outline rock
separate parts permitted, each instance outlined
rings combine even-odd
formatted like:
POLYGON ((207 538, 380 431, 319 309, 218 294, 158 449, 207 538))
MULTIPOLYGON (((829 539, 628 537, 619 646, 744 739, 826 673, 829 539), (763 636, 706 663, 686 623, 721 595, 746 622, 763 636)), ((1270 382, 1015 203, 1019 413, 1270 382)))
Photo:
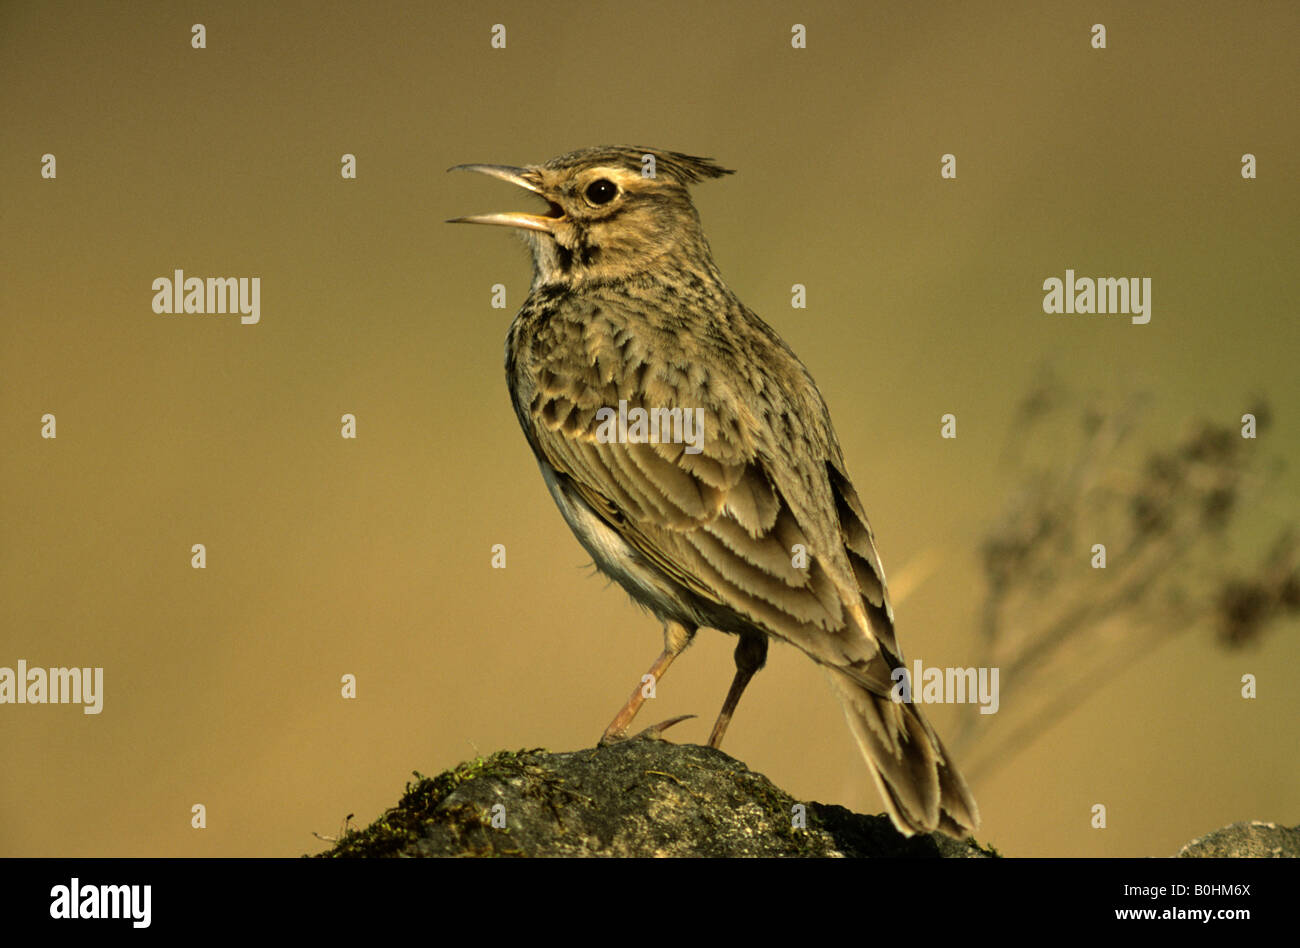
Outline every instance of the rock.
POLYGON ((324 856, 617 856, 986 857, 998 855, 970 840, 960 841, 938 834, 903 837, 886 817, 855 814, 839 806, 800 802, 725 753, 705 747, 638 738, 607 747, 553 754, 542 750, 497 753, 461 765, 432 779, 416 775, 400 802, 369 827, 345 834, 324 856))
POLYGON ((1202 836, 1188 843, 1177 853, 1177 857, 1198 858, 1239 857, 1290 858, 1300 857, 1300 826, 1287 828, 1274 823, 1255 820, 1235 823, 1202 836))

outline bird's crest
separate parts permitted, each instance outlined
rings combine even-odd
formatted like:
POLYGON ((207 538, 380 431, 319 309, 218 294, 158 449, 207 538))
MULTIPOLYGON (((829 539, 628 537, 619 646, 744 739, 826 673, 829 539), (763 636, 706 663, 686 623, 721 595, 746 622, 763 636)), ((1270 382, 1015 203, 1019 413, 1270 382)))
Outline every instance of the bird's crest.
POLYGON ((653 156, 655 178, 666 178, 682 185, 689 185, 708 178, 714 178, 735 172, 718 164, 712 159, 654 148, 635 146, 598 146, 569 153, 547 161, 543 167, 555 170, 576 165, 609 165, 640 173, 646 166, 645 155, 653 156))

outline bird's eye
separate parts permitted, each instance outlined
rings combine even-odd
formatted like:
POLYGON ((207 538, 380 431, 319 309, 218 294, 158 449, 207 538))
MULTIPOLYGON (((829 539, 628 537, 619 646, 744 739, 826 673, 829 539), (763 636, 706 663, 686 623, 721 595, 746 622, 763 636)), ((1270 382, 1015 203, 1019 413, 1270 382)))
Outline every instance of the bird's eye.
POLYGON ((611 201, 618 193, 618 188, 613 182, 602 178, 591 183, 586 189, 585 194, 588 201, 594 205, 604 205, 611 201))

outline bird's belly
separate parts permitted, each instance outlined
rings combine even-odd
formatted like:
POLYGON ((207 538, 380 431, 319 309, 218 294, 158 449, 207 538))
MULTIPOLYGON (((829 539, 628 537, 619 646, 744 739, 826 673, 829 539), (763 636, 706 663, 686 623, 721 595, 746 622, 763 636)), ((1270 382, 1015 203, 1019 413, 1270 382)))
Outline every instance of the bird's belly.
POLYGON ((706 624, 680 593, 669 588, 656 572, 641 562, 635 550, 596 515, 582 498, 565 489, 553 468, 544 461, 539 461, 544 480, 562 515, 583 547, 592 557, 598 569, 625 589, 634 600, 651 611, 662 620, 673 620, 694 627, 706 624))

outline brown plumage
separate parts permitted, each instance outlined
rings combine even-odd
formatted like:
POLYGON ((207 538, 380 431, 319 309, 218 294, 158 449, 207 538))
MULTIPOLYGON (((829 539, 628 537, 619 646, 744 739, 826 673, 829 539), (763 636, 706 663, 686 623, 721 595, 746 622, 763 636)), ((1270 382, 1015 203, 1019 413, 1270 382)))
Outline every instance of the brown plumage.
MULTIPOLYGON (((508 180, 539 195, 549 205, 546 214, 491 214, 457 220, 517 227, 529 242, 535 265, 531 291, 508 332, 506 371, 514 408, 558 507, 595 564, 665 623, 665 650, 650 672, 657 680, 702 626, 738 635, 736 677, 709 743, 717 747, 746 683, 765 661, 769 636, 781 639, 804 651, 825 669, 897 827, 905 833, 938 829, 959 837, 979 825, 976 804, 935 733, 915 706, 890 700, 891 672, 902 665, 885 579, 866 514, 849 477, 824 401, 808 371, 776 333, 736 298, 715 266, 687 186, 729 172, 706 159, 646 148, 602 147, 579 151, 527 168, 481 165, 461 166, 508 180), (672 429, 678 440, 610 442, 606 418, 621 407, 702 418, 704 434, 692 444, 685 430, 672 429)), ((641 703, 639 686, 604 738, 620 739, 641 703)))

